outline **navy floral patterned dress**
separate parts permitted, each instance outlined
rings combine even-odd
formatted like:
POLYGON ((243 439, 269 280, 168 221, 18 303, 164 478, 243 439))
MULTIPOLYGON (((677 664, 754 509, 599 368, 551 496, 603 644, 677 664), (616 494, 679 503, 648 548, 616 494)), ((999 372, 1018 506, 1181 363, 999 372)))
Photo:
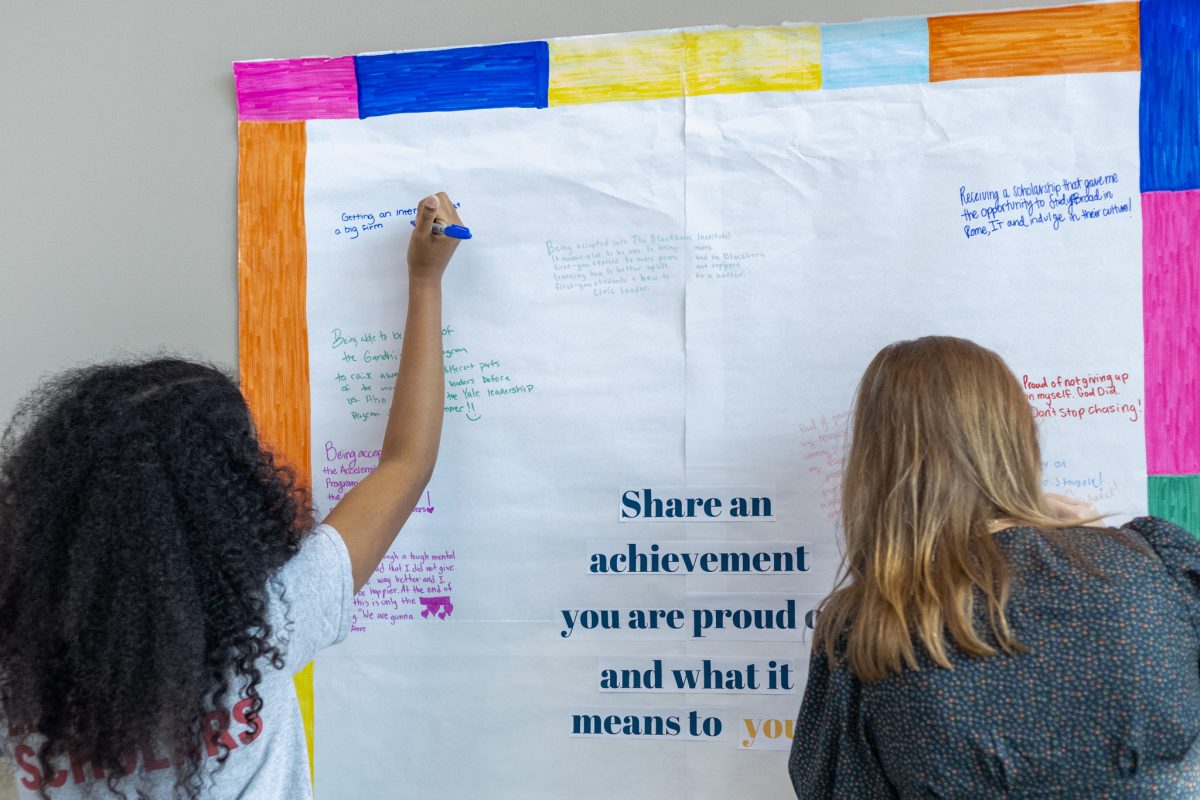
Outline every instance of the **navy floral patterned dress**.
POLYGON ((1091 573, 1033 528, 1011 528, 994 534, 1009 559, 1014 581, 1007 612, 1016 639, 1030 650, 1020 655, 974 658, 953 651, 954 669, 937 668, 926 658, 921 667, 871 683, 861 683, 843 665, 831 670, 825 655, 814 654, 788 767, 798 798, 1087 798, 1200 798, 1200 612, 1200 543, 1184 529, 1156 518, 1138 518, 1123 528, 1124 537, 1085 528, 1062 532, 1092 561, 1091 573))

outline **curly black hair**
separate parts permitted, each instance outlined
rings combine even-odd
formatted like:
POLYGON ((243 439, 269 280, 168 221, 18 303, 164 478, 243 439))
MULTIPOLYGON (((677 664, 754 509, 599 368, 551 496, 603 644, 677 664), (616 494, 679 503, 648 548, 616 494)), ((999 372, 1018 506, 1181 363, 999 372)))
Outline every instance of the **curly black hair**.
POLYGON ((43 385, 23 401, 0 443, 0 698, 12 732, 45 739, 36 751, 44 784, 55 772, 50 761, 69 754, 104 770, 108 790, 123 797, 115 783, 132 769, 128 758, 145 746, 174 754, 175 794, 194 799, 203 787, 201 720, 233 690, 252 701, 250 718, 257 727, 263 668, 282 668, 281 640, 268 622, 268 580, 297 550, 312 525, 311 501, 294 476, 260 445, 246 402, 234 382, 215 367, 174 358, 110 364, 73 370, 43 385))

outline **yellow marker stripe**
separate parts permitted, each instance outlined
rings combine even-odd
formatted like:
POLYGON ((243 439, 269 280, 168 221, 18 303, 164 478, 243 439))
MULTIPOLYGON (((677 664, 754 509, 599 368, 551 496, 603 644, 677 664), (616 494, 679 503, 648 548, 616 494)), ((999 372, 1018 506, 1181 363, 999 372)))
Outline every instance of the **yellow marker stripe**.
POLYGON ((817 26, 792 26, 720 29, 684 33, 686 57, 685 80, 687 94, 691 96, 707 94, 771 91, 819 90, 821 83, 820 33, 817 26))
POLYGON ((294 680, 301 717, 306 736, 307 752, 310 769, 310 780, 315 781, 315 728, 314 663, 312 661, 294 675, 294 680))
POLYGON ((548 42, 550 57, 548 101, 551 106, 573 104, 654 99, 720 93, 814 90, 821 86, 820 31, 815 25, 786 26, 593 36, 552 40, 548 42))
POLYGON ((622 34, 549 40, 550 73, 548 100, 550 106, 561 105, 680 97, 683 92, 684 41, 682 33, 667 32, 650 34, 622 34))

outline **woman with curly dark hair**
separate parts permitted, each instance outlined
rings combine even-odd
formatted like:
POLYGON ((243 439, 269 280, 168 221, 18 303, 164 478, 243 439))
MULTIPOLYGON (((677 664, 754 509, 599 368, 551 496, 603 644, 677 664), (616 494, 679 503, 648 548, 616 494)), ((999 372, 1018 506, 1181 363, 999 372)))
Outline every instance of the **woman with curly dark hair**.
POLYGON ((443 194, 423 200, 408 251, 409 301, 399 374, 378 468, 349 493, 315 530, 308 494, 259 442, 244 399, 232 381, 213 367, 174 359, 96 366, 67 373, 34 393, 18 410, 0 451, 0 749, 16 759, 21 796, 60 798, 88 797, 297 798, 311 797, 304 737, 291 676, 320 649, 343 639, 348 632, 353 594, 366 582, 418 501, 435 463, 442 419, 441 278, 457 242, 432 233, 433 222, 461 223, 450 199, 443 194))

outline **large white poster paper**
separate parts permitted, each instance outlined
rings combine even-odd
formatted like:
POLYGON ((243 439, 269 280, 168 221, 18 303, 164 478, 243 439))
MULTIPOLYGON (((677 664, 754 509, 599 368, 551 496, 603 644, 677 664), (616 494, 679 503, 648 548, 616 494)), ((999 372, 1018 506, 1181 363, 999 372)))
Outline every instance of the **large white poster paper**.
MULTIPOLYGON (((416 200, 445 188, 476 237, 460 247, 445 283, 446 424, 441 458, 424 500, 356 604, 350 638, 318 658, 315 676, 317 797, 711 798, 788 796, 786 751, 806 677, 813 612, 837 571, 840 467, 852 390, 872 354, 891 341, 928 334, 964 335, 1000 352, 1023 382, 1041 426, 1046 489, 1082 497, 1123 518, 1145 510, 1137 73, 1120 71, 858 86, 816 91, 731 91, 556 105, 552 42, 549 108, 464 108, 307 122, 304 196, 313 487, 317 505, 326 510, 375 465, 399 355, 405 303, 404 251, 416 200)), ((608 38, 573 45, 602 61, 608 38)))

